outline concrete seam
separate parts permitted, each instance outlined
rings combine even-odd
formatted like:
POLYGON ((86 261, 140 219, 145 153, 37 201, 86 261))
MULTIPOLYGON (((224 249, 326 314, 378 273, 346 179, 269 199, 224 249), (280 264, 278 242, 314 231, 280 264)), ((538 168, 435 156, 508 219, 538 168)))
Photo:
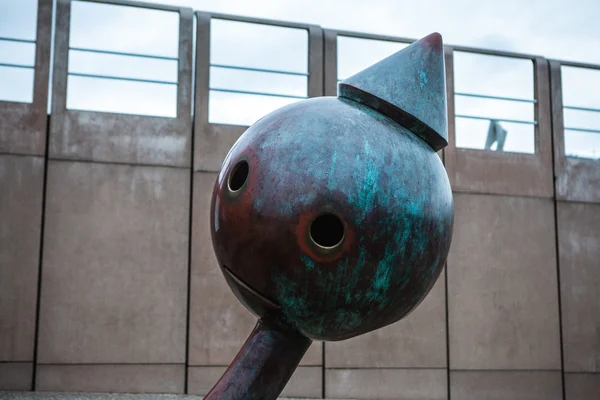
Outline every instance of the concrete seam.
MULTIPOLYGON (((329 367, 325 370, 412 370, 417 371, 421 370, 430 371, 436 370, 437 371, 444 371, 448 369, 445 367, 329 367)), ((455 371, 457 370, 452 370, 455 371)))
POLYGON ((451 369, 452 372, 504 372, 525 373, 551 372, 561 372, 561 369, 451 369))
POLYGON ((537 196, 517 194, 497 193, 493 193, 481 191, 467 190, 462 189, 452 188, 453 194, 466 194, 485 195, 489 196, 508 197, 522 198, 533 199, 541 199, 554 200, 554 196, 537 196))
POLYGON ((31 390, 36 391, 37 369, 39 340, 40 316, 41 303, 42 283, 43 257, 46 213, 46 209, 48 174, 48 167, 49 161, 48 157, 50 124, 51 116, 47 116, 46 133, 46 140, 42 189, 41 219, 40 224, 40 239, 39 244, 38 267, 37 296, 36 301, 35 324, 33 351, 33 358, 32 373, 31 390))
POLYGON ((65 367, 72 366, 79 366, 83 367, 92 366, 174 366, 185 365, 184 362, 172 363, 125 363, 121 362, 115 363, 108 362, 104 363, 54 363, 38 363, 37 366, 60 366, 58 367, 65 366, 65 367))
POLYGON ((325 353, 326 349, 325 341, 323 341, 322 344, 322 363, 321 367, 322 371, 322 375, 321 380, 322 378, 322 383, 321 398, 324 399, 326 398, 326 357, 325 353))
MULTIPOLYGON (((184 393, 188 395, 189 389, 189 369, 190 365, 189 361, 190 343, 191 319, 191 292, 193 237, 193 213, 194 191, 194 173, 195 151, 195 130, 196 126, 195 119, 195 110, 196 88, 195 71, 192 71, 191 76, 192 83, 190 88, 192 101, 195 105, 191 107, 191 122, 190 126, 191 130, 190 137, 190 164, 188 169, 190 174, 189 190, 189 201, 188 240, 188 265, 187 288, 186 330, 185 349, 185 366, 184 389, 184 393)), ((196 55, 197 41, 195 46, 193 46, 191 56, 193 65, 196 60, 196 55)), ((192 23, 194 27, 196 23, 196 14, 192 13, 192 23)), ((197 35, 197 30, 195 33, 192 26, 192 36, 197 35)), ((193 36, 192 42, 195 40, 193 36)))
POLYGON ((93 160, 72 158, 66 158, 48 157, 48 160, 55 162, 66 162, 89 163, 96 164, 124 166, 137 167, 150 167, 169 168, 183 170, 189 170, 191 166, 179 166, 163 164, 134 163, 130 163, 114 161, 93 160))
POLYGON ((445 273, 445 311, 446 333, 446 356, 447 390, 447 399, 451 400, 451 389, 450 366, 450 342, 449 319, 449 301, 448 278, 448 263, 446 260, 445 273))
MULTIPOLYGON (((193 218, 194 181, 193 163, 194 157, 194 151, 192 150, 191 159, 192 163, 189 169, 190 174, 189 191, 189 209, 188 232, 188 264, 187 287, 187 298, 186 321, 185 357, 185 370, 184 393, 188 394, 189 361, 191 314, 191 288, 192 266, 192 250, 193 238, 192 234, 193 218)), ((195 128, 193 123, 192 128, 192 144, 191 148, 194 149, 194 134, 195 128)))
MULTIPOLYGON (((321 93, 324 97, 326 95, 325 91, 326 81, 326 43, 325 34, 323 30, 321 32, 321 66, 322 70, 321 83, 321 93)), ((322 367, 321 376, 322 383, 321 394, 321 398, 324 399, 326 398, 326 345, 324 340, 322 343, 322 352, 321 369, 322 367)), ((310 44, 310 37, 309 39, 309 46, 310 44)), ((310 47, 308 51, 310 54, 310 47)), ((308 86, 308 80, 307 83, 308 86)))
MULTIPOLYGON (((555 233, 555 250, 556 264, 558 313, 560 357, 562 396, 563 400, 566 400, 564 357, 563 328, 561 286, 560 261, 558 214, 558 208, 557 189, 556 158, 554 142, 554 118, 550 117, 551 145, 552 163, 553 185, 553 212, 555 233)), ((548 77, 549 93, 552 94, 552 72, 550 66, 550 62, 546 60, 549 72, 548 77)), ((552 102, 552 95, 550 95, 550 102, 552 102)), ((552 103, 550 109, 550 113, 552 113, 552 103)))
POLYGON ((43 158, 46 156, 43 154, 31 154, 16 152, 14 152, 0 151, 0 156, 7 156, 24 157, 43 158))

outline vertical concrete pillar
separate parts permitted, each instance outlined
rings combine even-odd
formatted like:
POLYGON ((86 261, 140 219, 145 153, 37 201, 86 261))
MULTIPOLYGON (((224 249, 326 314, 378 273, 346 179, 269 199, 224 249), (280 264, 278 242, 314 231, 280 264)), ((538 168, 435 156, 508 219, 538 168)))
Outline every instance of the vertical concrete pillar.
POLYGON ((140 3, 109 1, 104 7, 124 6, 146 8, 177 15, 179 24, 177 60, 177 110, 175 118, 123 114, 67 109, 70 43, 71 1, 58 0, 57 5, 52 114, 50 133, 39 327, 36 389, 59 391, 142 392, 183 393, 185 389, 187 324, 192 127, 191 123, 193 15, 191 9, 140 3))
POLYGON ((31 17, 37 20, 35 36, 35 63, 33 69, 33 102, 27 103, 0 101, 0 298, 0 390, 30 390, 32 385, 36 322, 36 308, 38 297, 38 279, 44 185, 47 114, 48 82, 50 50, 50 37, 52 18, 52 0, 38 0, 37 15, 31 17))
POLYGON ((565 153, 565 135, 564 106, 577 106, 581 104, 564 104, 563 99, 564 86, 561 72, 562 66, 581 68, 585 71, 596 70, 597 78, 600 82, 600 67, 589 65, 563 62, 550 60, 554 149, 554 164, 556 181, 558 245, 561 299, 563 341, 562 346, 563 351, 566 400, 590 400, 600 397, 600 303, 597 296, 600 291, 600 179, 600 160, 570 157, 565 153))
POLYGON ((455 194, 455 230, 447 266, 448 276, 448 304, 450 393, 452 400, 466 400, 493 397, 497 399, 562 399, 559 300, 557 273, 556 244, 552 174, 552 145, 547 61, 540 57, 449 47, 447 51, 449 118, 449 145, 445 150, 445 162, 455 194), (535 154, 527 154, 457 148, 456 143, 455 104, 453 55, 456 50, 532 60, 534 86, 535 154))

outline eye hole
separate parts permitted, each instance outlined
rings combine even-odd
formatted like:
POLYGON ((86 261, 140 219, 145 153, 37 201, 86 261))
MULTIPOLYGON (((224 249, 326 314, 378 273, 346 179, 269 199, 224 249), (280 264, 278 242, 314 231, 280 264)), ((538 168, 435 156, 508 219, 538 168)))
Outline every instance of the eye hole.
POLYGON ((310 229, 310 239, 318 246, 325 249, 331 249, 339 245, 342 241, 344 237, 344 226, 340 218, 332 213, 328 213, 318 216, 312 223, 310 229))
POLYGON ((249 166, 247 161, 243 160, 237 163, 232 170, 229 177, 228 184, 229 189, 231 192, 235 192, 241 189, 247 180, 249 172, 249 166))

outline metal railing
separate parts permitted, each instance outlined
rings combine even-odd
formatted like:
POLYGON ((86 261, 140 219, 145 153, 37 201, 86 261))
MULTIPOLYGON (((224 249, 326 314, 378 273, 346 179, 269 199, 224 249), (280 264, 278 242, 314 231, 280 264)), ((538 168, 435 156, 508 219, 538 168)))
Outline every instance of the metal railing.
MULTIPOLYGON (((515 102, 520 102, 532 104, 536 104, 538 102, 534 99, 527 99, 508 97, 496 96, 462 92, 454 92, 455 96, 476 98, 506 101, 515 102)), ((501 118, 497 118, 481 116, 459 114, 455 114, 455 118, 465 118, 470 119, 492 121, 492 120, 501 122, 514 123, 533 125, 537 125, 537 120, 524 120, 501 118)))
MULTIPOLYGON (((600 129, 583 128, 577 127, 573 127, 565 126, 563 131, 575 131, 591 133, 599 133, 600 135, 600 129)), ((583 107, 573 106, 566 106, 566 105, 562 108, 568 110, 583 111, 588 112, 599 113, 600 115, 600 109, 594 108, 583 107)))
MULTIPOLYGON (((25 64, 9 62, 0 62, 0 67, 16 70, 26 70, 31 71, 31 75, 29 79, 33 88, 35 80, 36 59, 35 54, 31 64, 25 64)), ((33 89, 31 92, 31 98, 21 98, 9 92, 8 95, 3 95, 0 101, 5 101, 30 104, 33 102, 33 89)), ((13 37, 0 37, 0 42, 10 42, 25 45, 34 45, 34 54, 37 44, 36 40, 15 38, 13 37)), ((21 81, 24 86, 27 87, 27 81, 21 81)))
MULTIPOLYGON (((397 45, 408 46, 414 41, 406 38, 399 38, 381 35, 361 34, 357 32, 337 31, 336 36, 336 79, 338 83, 348 78, 356 72, 354 72, 347 76, 340 77, 339 53, 340 51, 338 42, 340 38, 346 41, 349 40, 351 41, 356 40, 360 42, 366 42, 390 45, 397 45)), ((386 54, 387 51, 378 54, 379 58, 380 59, 368 57, 373 60, 372 64, 377 62, 399 50, 396 46, 395 49, 392 53, 386 54)))
MULTIPOLYGON (((536 105, 538 100, 534 99, 527 99, 511 97, 497 96, 463 92, 455 92, 454 95, 460 97, 468 97, 482 99, 498 100, 502 101, 526 103, 536 105)), ((502 118, 489 117, 472 115, 456 114, 455 115, 456 118, 464 118, 471 119, 503 122, 533 125, 537 125, 537 120, 525 120, 502 118)))
MULTIPOLYGON (((455 92, 454 96, 494 100, 526 103, 536 105, 538 101, 535 99, 526 99, 522 98, 498 96, 478 94, 478 93, 455 92)), ((461 118, 479 120, 504 122, 537 126, 538 122, 535 118, 532 120, 526 120, 503 118, 497 118, 484 116, 460 114, 455 114, 454 118, 461 118)), ((364 38, 357 34, 353 34, 346 37, 366 39, 367 40, 392 41, 398 43, 410 43, 409 39, 399 38, 392 38, 376 39, 375 36, 367 35, 364 38)), ((339 83, 345 79, 338 76, 336 80, 339 83)), ((346 35, 338 35, 342 37, 346 35)))
MULTIPOLYGON (((512 97, 493 96, 473 93, 469 93, 455 92, 454 95, 461 97, 471 97, 479 99, 499 100, 524 103, 535 104, 538 102, 534 99, 523 99, 512 97)), ((458 118, 476 119, 477 120, 505 122, 517 124, 537 125, 537 121, 535 119, 531 121, 517 119, 501 118, 496 118, 472 115, 456 114, 455 117, 458 118)))
POLYGON ((456 119, 457 118, 462 118, 478 120, 484 120, 489 122, 494 121, 510 123, 514 123, 532 125, 537 125, 537 121, 533 120, 534 121, 522 120, 511 119, 501 118, 495 118, 491 117, 479 116, 459 114, 455 114, 456 119))
MULTIPOLYGON (((173 85, 177 86, 179 82, 175 81, 155 80, 147 79, 124 77, 112 75, 90 74, 67 71, 69 76, 73 76, 90 78, 103 79, 117 80, 135 82, 157 84, 173 85)), ((100 50, 87 48, 75 47, 69 47, 69 51, 75 51, 92 53, 113 55, 161 60, 178 61, 178 57, 169 57, 144 54, 121 52, 100 50)))
MULTIPOLYGON (((203 26, 204 34, 196 39, 203 57, 202 63, 197 68, 201 85, 195 87, 202 92, 198 96, 203 102, 203 110, 198 121, 214 129, 226 130, 231 137, 239 136, 239 127, 248 126, 267 113, 285 104, 322 94, 322 79, 316 66, 316 38, 320 39, 320 28, 309 25, 245 17, 199 12, 197 16, 199 24, 203 26), (293 57, 289 60, 277 61, 265 54, 277 53, 277 50, 289 52, 293 57), (271 45, 269 35, 282 32, 287 41, 275 40, 271 45), (239 108, 241 112, 232 113, 230 108, 234 105, 239 108), (244 33, 252 37, 257 36, 248 42, 245 38, 244 33), (237 50, 241 46, 250 46, 237 54, 237 50), (212 52, 216 48, 220 48, 220 52, 212 52), (271 28, 279 30, 271 32, 271 28), (251 54, 246 51, 252 49, 251 54)), ((323 51, 318 51, 319 58, 323 51)))
MULTIPOLYGON (((14 63, 0 62, 0 67, 21 69, 25 69, 33 71, 35 70, 36 64, 35 58, 34 56, 32 65, 20 64, 14 63)), ((11 37, 0 37, 0 42, 10 42, 26 44, 32 44, 35 46, 37 45, 36 40, 15 38, 11 37)), ((34 78, 32 75, 31 79, 33 80, 34 78)), ((15 101, 14 99, 7 101, 15 101)), ((29 103, 28 100, 24 102, 29 103)), ((22 100, 17 102, 23 102, 22 100)))
MULTIPOLYGON (((167 32, 172 33, 177 32, 178 49, 181 45, 181 16, 182 8, 167 5, 144 3, 126 0, 64 0, 64 12, 68 13, 68 22, 57 24, 56 40, 67 31, 67 35, 60 38, 61 44, 60 52, 65 59, 60 65, 64 79, 64 101, 66 109, 76 111, 84 111, 155 117, 175 118, 179 115, 181 84, 181 53, 163 53, 135 48, 117 48, 94 42, 89 42, 85 36, 80 37, 81 31, 72 31, 75 21, 79 22, 86 15, 90 15, 90 11, 78 11, 76 15, 72 8, 73 4, 99 4, 110 15, 115 12, 114 7, 121 7, 128 10, 127 20, 116 22, 118 29, 127 25, 130 17, 132 24, 140 22, 145 30, 143 21, 145 17, 131 10, 151 10, 160 11, 166 14, 175 13, 179 14, 179 26, 167 32), (81 87, 101 93, 104 85, 113 87, 115 92, 121 91, 130 98, 140 100, 126 103, 116 101, 96 100, 81 101, 81 87), (144 61, 161 64, 155 68, 138 68, 144 61), (168 99, 162 99, 160 94, 168 93, 168 99), (131 85, 126 90, 119 82, 131 85), (78 79, 71 84, 66 83, 72 79, 78 79), (71 42, 74 36, 77 42, 71 42)), ((61 7, 57 7, 57 19, 60 20, 60 12, 61 7)), ((57 61, 55 56, 54 65, 56 70, 57 61)), ((185 92, 191 90, 184 87, 185 92)))
MULTIPOLYGON (((23 43, 32 44, 36 44, 35 40, 22 39, 6 37, 0 37, 0 41, 11 42, 23 43)), ((11 63, 0 63, 0 66, 4 67, 17 68, 34 69, 35 67, 35 57, 33 65, 27 65, 11 63)))
MULTIPOLYGON (((560 82, 560 93, 562 109, 560 113, 560 126, 563 130, 557 133, 563 136, 561 143, 566 157, 595 162, 600 161, 600 150, 598 137, 588 137, 579 135, 571 136, 577 133, 584 134, 600 134, 600 123, 595 121, 590 123, 585 121, 582 114, 571 114, 568 119, 566 113, 570 111, 587 113, 586 115, 593 118, 597 117, 600 122, 600 108, 596 108, 596 104, 575 105, 563 104, 564 99, 565 89, 563 86, 566 82, 561 78, 564 73, 563 67, 571 68, 575 68, 589 72, 596 70, 594 78, 588 77, 594 81, 585 83, 589 84, 600 83, 600 66, 579 63, 565 62, 559 62, 559 68, 561 77, 560 82)), ((578 101, 569 96, 571 103, 578 101)), ((579 83, 573 82, 576 86, 579 83)), ((591 91, 595 89, 588 89, 591 91)))
MULTIPOLYGON (((456 120, 466 120, 485 121, 490 124, 499 123, 517 124, 532 127, 529 129, 523 130, 511 140, 512 145, 506 148, 507 137, 504 129, 504 135, 497 135, 497 130, 492 130, 491 124, 482 144, 477 144, 472 137, 470 144, 462 144, 458 138, 462 133, 464 128, 460 128, 458 122, 453 125, 455 144, 457 148, 479 151, 491 151, 497 153, 514 153, 526 156, 535 155, 542 151, 540 147, 539 116, 539 109, 540 105, 537 98, 539 94, 536 89, 536 83, 538 71, 535 62, 536 57, 528 55, 470 48, 458 46, 450 46, 452 54, 451 78, 452 82, 449 94, 453 95, 452 104, 453 116, 448 116, 456 120), (455 52, 486 57, 501 57, 505 59, 520 60, 532 60, 532 67, 530 72, 532 79, 532 98, 504 95, 496 95, 493 89, 491 94, 478 93, 478 89, 467 91, 454 91, 455 77, 461 71, 456 68, 454 56, 455 52), (468 113, 455 112, 460 98, 464 99, 487 100, 498 101, 498 104, 511 105, 521 104, 525 106, 530 105, 532 108, 525 118, 513 118, 509 117, 517 110, 511 112, 509 108, 495 116, 486 115, 487 111, 473 110, 468 113), (493 147, 493 143, 497 143, 497 148, 493 147), (529 141, 529 135, 531 131, 531 141, 529 141)), ((486 106, 485 110, 491 108, 486 106)))
MULTIPOLYGON (((300 76, 308 78, 308 73, 280 70, 268 69, 249 67, 211 63, 209 66, 212 68, 217 68, 256 72, 294 76, 300 76)), ((217 92, 249 95, 266 96, 296 99, 306 99, 308 96, 301 96, 277 93, 241 90, 224 88, 209 86, 209 90, 217 92)))
MULTIPOLYGON (((72 76, 86 78, 103 79, 165 85, 178 85, 177 79, 173 80, 153 79, 146 79, 106 74, 88 73, 79 72, 68 70, 68 76, 72 76)), ((179 61, 179 57, 171 57, 147 54, 103 50, 81 47, 69 47, 68 51, 101 54, 157 60, 179 61)), ((238 65, 233 65, 210 63, 208 67, 222 69, 304 77, 308 77, 309 73, 274 69, 249 67, 238 65)), ((235 94, 276 97, 294 99, 304 99, 308 96, 263 91, 243 90, 209 85, 209 91, 235 94)), ((524 103, 536 105, 538 100, 504 96, 486 95, 477 93, 455 92, 455 97, 463 97, 524 103)), ((534 118, 530 120, 503 118, 498 118, 482 115, 457 114, 453 117, 467 119, 504 122, 538 126, 538 121, 534 118)), ((404 41, 409 42, 409 40, 400 38, 386 38, 382 39, 373 35, 343 32, 339 32, 340 36, 354 37, 358 38, 376 40, 404 41)), ((18 63, 0 62, 0 67, 30 69, 35 69, 35 58, 31 65, 18 63)), ((593 128, 573 126, 565 126, 563 130, 591 133, 600 133, 600 128, 593 128)), ((582 111, 596 113, 600 113, 600 108, 564 105, 563 110, 582 111)), ((35 45, 37 40, 24 39, 9 37, 0 37, 0 42, 12 42, 35 45)), ((501 52, 490 52, 486 53, 492 55, 502 55, 501 52)), ((468 51, 468 49, 463 50, 456 47, 458 51, 468 51)), ((480 54, 486 54, 483 50, 480 54)), ((338 82, 342 80, 338 78, 338 82)))

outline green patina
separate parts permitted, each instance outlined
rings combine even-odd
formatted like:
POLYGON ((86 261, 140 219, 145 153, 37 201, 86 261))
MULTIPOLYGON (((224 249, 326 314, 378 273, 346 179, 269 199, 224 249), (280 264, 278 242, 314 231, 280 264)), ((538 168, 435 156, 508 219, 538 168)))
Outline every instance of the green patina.
MULTIPOLYGON (((356 292, 356 287, 361 276, 362 271, 366 264, 367 255, 365 247, 361 244, 359 252, 359 256, 355 265, 351 269, 352 273, 346 284, 344 288, 345 293, 344 294, 346 304, 350 304, 354 301, 359 301, 362 297, 362 293, 356 292)), ((345 260, 346 270, 347 266, 348 262, 349 261, 345 260)), ((361 238, 361 242, 364 242, 364 238, 361 238)))
POLYGON ((308 270, 314 270, 315 268, 315 262, 309 257, 304 255, 300 257, 302 258, 301 259, 305 265, 308 270))
POLYGON ((385 249, 385 253, 378 263, 376 271, 373 277, 371 286, 366 293, 366 297, 368 300, 378 304, 378 308, 381 309, 390 302, 390 298, 388 295, 389 289, 391 285, 391 280, 395 266, 396 252, 393 251, 394 243, 388 243, 385 249))
MULTIPOLYGON (((300 330, 316 334, 320 334, 324 328, 323 324, 315 324, 314 317, 309 311, 309 306, 307 296, 308 292, 299 290, 298 284, 284 275, 274 272, 272 275, 272 279, 275 284, 276 295, 282 307, 283 312, 286 319, 300 330)), ((277 269, 272 269, 272 271, 277 271, 277 269)))
POLYGON ((331 156, 327 186, 330 192, 331 192, 335 189, 334 182, 334 178, 336 175, 336 173, 337 151, 333 151, 331 156))
POLYGON ((419 70, 419 75, 420 79, 419 84, 422 90, 428 82, 427 72, 422 70, 420 72, 419 70))
POLYGON ((353 310, 347 310, 343 309, 338 311, 336 315, 335 320, 336 325, 346 331, 351 331, 357 327, 360 326, 363 320, 363 317, 360 312, 353 310))
MULTIPOLYGON (((400 288, 402 289, 406 287, 410 281, 410 275, 412 268, 412 259, 416 255, 413 250, 413 255, 408 258, 410 259, 403 259, 403 268, 404 266, 403 272, 400 278, 401 285, 400 288)), ((402 234, 400 241, 405 247, 410 239, 410 230, 406 229, 402 234)), ((401 255, 405 258, 406 254, 403 246, 401 255)), ((415 240, 413 239, 412 245, 415 246, 415 240)), ((396 233, 399 234, 400 232, 396 233)))
MULTIPOLYGON (((358 325, 359 318, 344 311, 345 307, 372 307, 372 311, 362 315, 362 321, 392 303, 397 293, 392 287, 403 289, 414 280, 412 268, 429 246, 429 236, 421 233, 425 228, 424 209, 439 206, 431 203, 432 192, 428 186, 438 183, 430 181, 428 167, 436 156, 424 141, 398 125, 390 124, 389 119, 372 109, 348 100, 336 100, 336 111, 341 118, 332 124, 326 108, 317 106, 299 109, 299 114, 273 127, 266 126, 262 129, 273 133, 264 137, 260 145, 266 167, 264 185, 270 189, 257 191, 254 206, 258 210, 268 210, 270 216, 294 216, 299 210, 311 209, 311 204, 318 200, 316 189, 323 188, 331 194, 341 194, 346 203, 344 213, 360 235, 355 243, 357 255, 352 263, 345 257, 333 267, 320 268, 316 261, 305 255, 300 256, 299 265, 302 269, 298 276, 280 276, 274 268, 275 297, 281 305, 286 318, 301 331, 315 335, 321 334, 328 326, 337 325, 341 331, 350 331, 358 325), (366 244, 382 240, 388 241, 381 254, 370 254, 366 244), (296 133, 304 130, 312 132, 327 132, 308 141, 296 133), (314 287, 305 286, 302 273, 309 273, 314 287), (379 220, 373 221, 368 218, 377 210, 380 215, 379 220), (367 288, 358 290, 361 280, 369 280, 367 288), (369 224, 370 236, 364 236, 361 230, 369 224), (373 273, 367 277, 364 269, 371 264, 373 273), (297 120, 305 118, 313 122, 295 125, 297 120), (284 196, 263 197, 270 193, 288 193, 284 196), (333 147, 326 145, 333 139, 341 145, 333 147), (346 141, 354 141, 358 146, 343 146, 346 141)), ((432 273, 437 270, 438 266, 431 266, 432 273)))
POLYGON ((356 168, 354 172, 354 177, 357 187, 357 189, 352 196, 348 199, 350 203, 354 205, 358 211, 356 221, 357 225, 361 225, 364 220, 372 211, 375 206, 375 202, 379 189, 381 170, 380 171, 381 162, 377 159, 377 155, 373 153, 368 141, 365 137, 363 140, 363 152, 356 155, 356 165, 362 166, 362 168, 356 168))

